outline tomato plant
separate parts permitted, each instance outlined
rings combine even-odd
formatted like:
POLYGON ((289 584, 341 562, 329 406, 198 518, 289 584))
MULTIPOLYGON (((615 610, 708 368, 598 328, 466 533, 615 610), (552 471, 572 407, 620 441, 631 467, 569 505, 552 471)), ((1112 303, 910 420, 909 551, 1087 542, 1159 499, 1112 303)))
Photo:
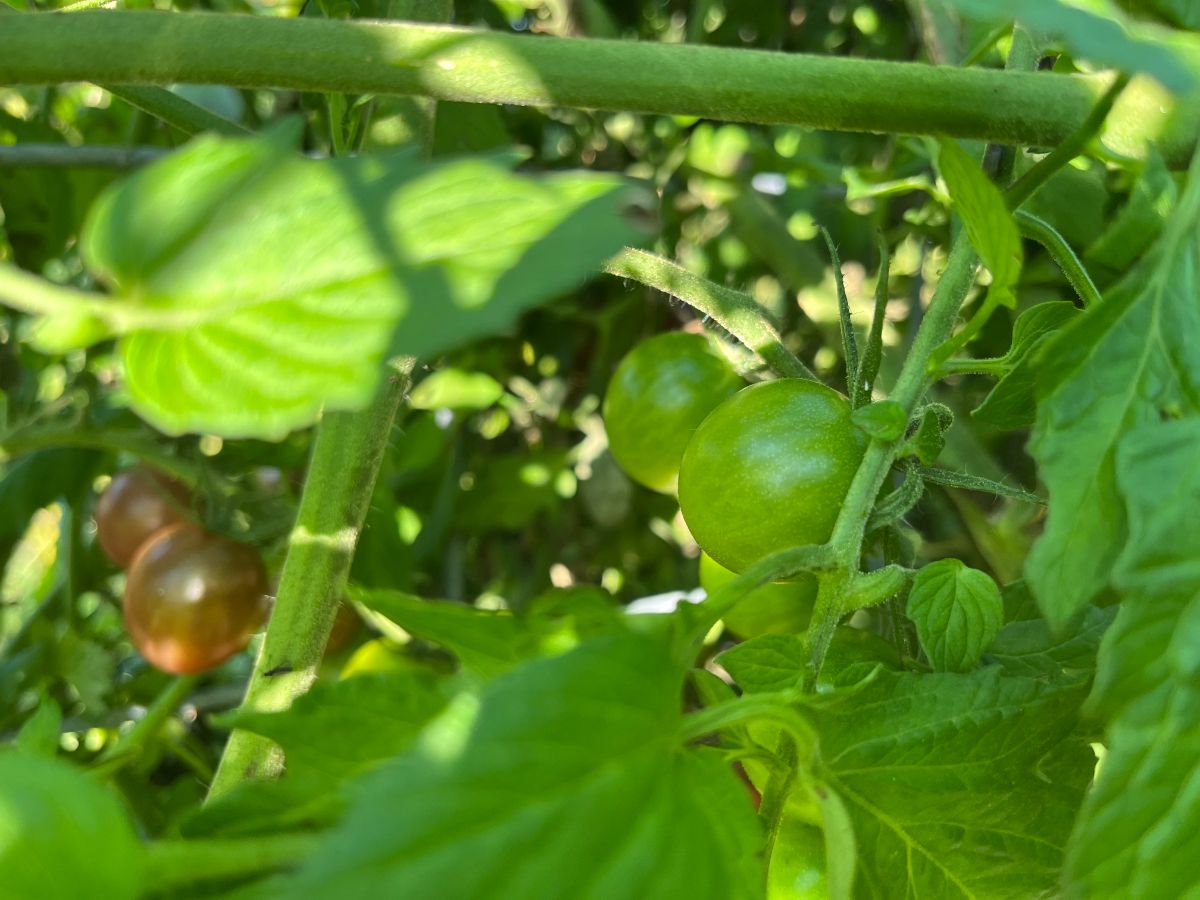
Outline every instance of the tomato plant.
POLYGON ((152 4, 0 0, 0 899, 449 897, 692 900, 1198 896, 1196 773, 1200 469, 1200 124, 1200 20, 1189 3, 962 0, 577 0, 157 0, 152 4))
POLYGON ((680 505, 688 527, 706 553, 725 567, 739 573, 772 552, 801 545, 827 542, 867 445, 866 435, 851 422, 849 401, 832 389, 809 380, 785 379, 749 386, 716 408, 692 435, 682 459, 679 480, 680 505))
POLYGON ((618 365, 605 395, 604 416, 610 451, 628 474, 642 485, 667 493, 674 491, 683 454, 692 433, 713 408, 744 384, 706 336, 683 333, 662 334, 638 344, 618 365))
POLYGON ((161 531, 144 543, 130 564, 123 601, 124 621, 139 652, 157 667, 179 675, 209 670, 242 649, 262 622, 267 584, 263 566, 252 549, 184 522, 161 531))

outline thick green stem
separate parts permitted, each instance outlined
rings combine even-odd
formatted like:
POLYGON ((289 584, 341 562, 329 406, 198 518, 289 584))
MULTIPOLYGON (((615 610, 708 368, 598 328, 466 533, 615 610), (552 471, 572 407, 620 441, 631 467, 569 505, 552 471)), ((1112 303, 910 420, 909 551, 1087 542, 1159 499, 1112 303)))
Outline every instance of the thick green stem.
MULTIPOLYGON (((346 583, 354 553, 398 407, 408 387, 411 362, 392 366, 373 404, 363 411, 325 414, 318 427, 297 518, 291 536, 268 629, 241 707, 252 712, 275 712, 288 708, 294 698, 306 692, 315 678, 346 583)), ((271 740, 239 729, 232 733, 210 790, 210 798, 224 793, 245 779, 276 777, 282 769, 281 753, 271 740)))
POLYGON ((145 883, 154 887, 156 892, 217 879, 229 879, 263 874, 296 865, 317 847, 318 836, 305 834, 276 834, 234 839, 186 840, 161 840, 149 844, 146 849, 145 883))
POLYGON ((741 342, 760 356, 774 371, 783 376, 816 380, 816 376, 785 347, 778 332, 759 305, 747 295, 707 280, 670 261, 641 250, 626 249, 604 264, 604 271, 617 276, 630 279, 676 297, 713 319, 741 342))
MULTIPOLYGON (((80 80, 147 85, 197 83, 359 94, 415 94, 457 101, 638 111, 757 123, 788 123, 823 129, 899 133, 937 133, 1009 144, 1051 146, 1063 141, 1081 124, 1113 77, 1000 71, 666 43, 549 38, 424 25, 135 11, 95 11, 64 16, 41 14, 8 17, 0 34, 0 84, 46 84, 80 80)), ((1195 142, 1200 110, 1188 104, 1185 121, 1172 123, 1159 147, 1170 163, 1184 165, 1195 142)), ((1120 112, 1134 127, 1139 120, 1160 121, 1162 97, 1147 93, 1145 107, 1134 102, 1120 112)))

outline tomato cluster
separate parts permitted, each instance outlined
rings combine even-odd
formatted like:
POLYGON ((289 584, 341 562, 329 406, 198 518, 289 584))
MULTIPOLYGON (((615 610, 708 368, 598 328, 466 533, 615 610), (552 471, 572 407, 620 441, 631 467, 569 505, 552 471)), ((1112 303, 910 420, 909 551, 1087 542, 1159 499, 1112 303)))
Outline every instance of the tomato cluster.
MULTIPOLYGON (((779 550, 828 541, 845 497, 866 448, 867 436, 852 423, 850 404, 843 395, 818 382, 791 378, 745 385, 709 339, 699 335, 677 333, 658 336, 639 345, 619 364, 603 407, 612 455, 635 480, 659 491, 677 491, 683 518, 702 551, 700 582, 709 594, 759 560, 779 550)), ((806 628, 817 590, 814 577, 803 576, 791 582, 764 586, 745 598, 724 619, 732 633, 744 637, 773 632, 795 632, 806 628)))
POLYGON ((204 529, 190 517, 190 495, 185 486, 146 466, 136 466, 117 474, 96 505, 97 541, 115 564, 128 570, 122 605, 126 627, 137 648, 152 665, 175 674, 197 673, 214 668, 242 649, 263 621, 268 584, 262 563, 255 549, 204 529))

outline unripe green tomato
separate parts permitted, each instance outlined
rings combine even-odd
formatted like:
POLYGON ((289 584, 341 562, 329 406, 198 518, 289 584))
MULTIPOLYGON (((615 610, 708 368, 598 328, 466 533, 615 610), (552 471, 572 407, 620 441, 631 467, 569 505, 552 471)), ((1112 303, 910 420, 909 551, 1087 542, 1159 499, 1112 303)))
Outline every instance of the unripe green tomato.
POLYGON ((612 454, 629 476, 647 487, 665 493, 674 492, 683 451, 697 426, 711 411, 745 384, 707 336, 675 332, 659 335, 639 344, 620 362, 609 385, 602 412, 612 454))
MULTIPOLYGON (((723 618, 726 627, 738 637, 750 638, 766 634, 788 634, 804 631, 808 626, 816 596, 817 585, 814 576, 806 575, 794 581, 767 584, 753 591, 730 610, 723 618)), ((700 585, 710 596, 737 576, 706 554, 702 554, 699 567, 700 585)))
POLYGON ((767 900, 823 900, 828 897, 824 832, 820 827, 792 818, 784 817, 769 863, 767 900))
POLYGON ((867 437, 852 423, 847 398, 828 387, 809 380, 783 379, 749 386, 716 408, 699 426, 684 452, 679 477, 679 499, 686 524, 701 548, 724 567, 739 573, 766 556, 788 548, 827 542, 867 444, 867 437))

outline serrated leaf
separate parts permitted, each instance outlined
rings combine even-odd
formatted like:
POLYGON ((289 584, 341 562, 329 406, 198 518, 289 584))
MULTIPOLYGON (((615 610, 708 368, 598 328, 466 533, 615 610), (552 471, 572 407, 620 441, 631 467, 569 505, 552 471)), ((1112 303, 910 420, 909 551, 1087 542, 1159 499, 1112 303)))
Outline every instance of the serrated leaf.
POLYGON ((462 410, 473 410, 486 409, 498 401, 504 394, 504 388, 490 375, 480 372, 469 372, 451 367, 436 370, 421 381, 409 394, 409 404, 415 409, 435 409, 444 408, 462 410))
POLYGON ((853 411, 851 418, 855 425, 868 435, 883 441, 893 441, 904 433, 908 419, 907 413, 903 406, 893 401, 884 400, 870 403, 853 411))
POLYGON ((1104 740, 1107 752, 1074 833, 1066 883, 1076 894, 1097 893, 1117 884, 1127 896, 1192 896, 1200 892, 1200 878, 1191 862, 1200 850, 1200 765, 1196 742, 1200 731, 1200 640, 1200 571, 1196 566, 1195 509, 1200 500, 1200 473, 1195 450, 1200 420, 1193 416, 1179 421, 1152 422, 1134 429, 1123 439, 1117 453, 1117 482, 1128 511, 1129 533, 1114 574, 1123 602, 1101 645, 1095 685, 1087 708, 1108 720, 1104 740))
POLYGON ((0 890, 0 896, 8 900, 35 898, 42 900, 70 900, 85 896, 130 900, 141 895, 143 849, 119 800, 73 766, 58 761, 11 751, 0 751, 0 890))
POLYGON ((1126 434, 1167 414, 1200 409, 1200 357, 1195 352, 1200 333, 1197 274, 1200 267, 1200 157, 1193 164, 1188 187, 1158 243, 1104 299, 1051 339, 1042 352, 1037 420, 1031 447, 1050 495, 1050 510, 1044 533, 1034 545, 1026 564, 1026 577, 1050 623, 1061 626, 1108 585, 1112 563, 1126 540, 1125 511, 1116 484, 1116 447, 1126 434))
POLYGON ((1023 261, 1023 247, 1018 226, 1012 216, 998 187, 986 177, 979 165, 953 140, 944 137, 940 142, 939 170, 949 189, 955 210, 961 218, 972 245, 993 276, 989 292, 1002 305, 1011 306, 1015 305, 1015 289, 1023 261))
POLYGON ((176 154, 142 170, 102 195, 85 224, 80 246, 90 269, 118 291, 127 332, 118 345, 134 407, 145 419, 170 434, 201 430, 226 436, 276 438, 312 422, 320 408, 358 408, 370 400, 386 353, 429 357, 506 327, 520 312, 574 285, 636 234, 620 213, 630 198, 628 181, 578 172, 535 179, 510 172, 511 159, 480 157, 426 163, 407 152, 317 160, 293 154, 291 128, 279 128, 257 138, 200 137, 176 154))
POLYGON ((922 648, 936 671, 966 672, 974 668, 1002 626, 1004 610, 999 588, 987 573, 968 567, 957 559, 945 559, 927 565, 916 573, 908 599, 907 612, 915 624, 922 648))
POLYGON ((535 660, 487 684, 479 694, 462 694, 407 754, 366 778, 346 819, 280 894, 319 900, 363 895, 422 896, 434 890, 439 898, 538 897, 729 900, 762 896, 761 834, 744 788, 715 751, 679 746, 682 675, 662 644, 644 637, 622 635, 595 639, 559 657, 535 660))
POLYGON ((991 22, 1020 22, 1035 33, 1064 41, 1074 56, 1124 71, 1147 73, 1175 92, 1185 91, 1196 83, 1195 63, 1185 53, 1195 51, 1194 43, 1187 41, 1187 49, 1167 46, 1163 43, 1164 32, 1146 27, 1139 29, 1119 17, 1112 5, 1106 5, 1103 15, 1060 0, 947 0, 951 5, 967 16, 991 22))
POLYGON ((1005 677, 997 666, 964 675, 878 672, 870 682, 846 693, 817 698, 810 714, 820 735, 822 761, 818 774, 845 802, 859 847, 858 893, 867 896, 1026 898, 1054 894, 1067 836, 1095 762, 1087 745, 1069 738, 1083 693, 1083 684, 1049 684, 1031 679, 1005 677))
POLYGON ((402 751, 422 727, 442 709, 446 701, 430 672, 397 672, 367 673, 347 680, 319 683, 284 711, 275 713, 238 712, 230 724, 270 738, 283 748, 289 777, 317 777, 334 784, 402 751))

